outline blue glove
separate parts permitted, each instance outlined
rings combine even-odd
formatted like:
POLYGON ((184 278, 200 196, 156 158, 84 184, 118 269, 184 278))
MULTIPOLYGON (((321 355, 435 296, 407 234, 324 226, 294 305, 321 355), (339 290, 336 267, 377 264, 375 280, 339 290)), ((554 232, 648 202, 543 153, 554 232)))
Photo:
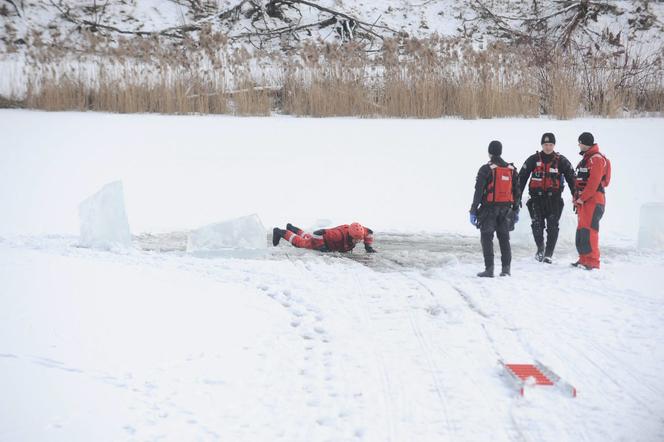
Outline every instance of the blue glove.
POLYGON ((477 226, 477 215, 474 213, 470 213, 469 219, 471 224, 474 226, 477 226))
POLYGON ((518 223, 519 219, 519 212, 515 212, 514 215, 514 222, 515 224, 518 223))

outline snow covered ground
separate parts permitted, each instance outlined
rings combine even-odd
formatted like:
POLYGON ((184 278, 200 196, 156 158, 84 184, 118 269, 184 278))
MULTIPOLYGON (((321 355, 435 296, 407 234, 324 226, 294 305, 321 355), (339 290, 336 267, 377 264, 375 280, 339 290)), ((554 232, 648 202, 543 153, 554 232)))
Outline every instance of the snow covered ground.
POLYGON ((664 252, 636 249, 640 205, 663 200, 661 119, 617 120, 389 120, 132 116, 0 110, 0 440, 364 440, 368 441, 511 440, 553 441, 664 440, 664 383, 659 372, 664 360, 664 291, 661 286, 664 252), (603 269, 589 273, 568 267, 574 257, 572 213, 567 207, 556 264, 546 265, 533 261, 526 213, 515 231, 513 277, 479 281, 473 274, 482 268, 478 234, 466 221, 475 173, 485 159, 489 140, 502 139, 506 158, 519 164, 537 148, 541 132, 554 131, 560 151, 576 163, 576 135, 589 129, 613 163, 614 174, 602 227, 603 269), (375 229, 377 254, 322 255, 281 245, 252 258, 203 258, 186 255, 186 231, 202 225, 256 212, 267 227, 291 222, 307 227, 327 218, 331 223, 360 221, 375 229), (78 247, 78 203, 107 183, 122 179, 134 247, 107 252, 78 247), (504 376, 497 360, 527 363, 541 360, 578 389, 578 398, 536 386, 520 397, 504 376))

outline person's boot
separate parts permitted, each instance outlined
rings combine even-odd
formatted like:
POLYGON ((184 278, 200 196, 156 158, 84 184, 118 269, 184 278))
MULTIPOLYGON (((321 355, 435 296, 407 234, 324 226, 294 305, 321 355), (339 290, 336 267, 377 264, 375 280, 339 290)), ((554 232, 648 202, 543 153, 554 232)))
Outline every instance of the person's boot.
POLYGON ((272 237, 273 246, 277 246, 279 244, 280 240, 283 236, 284 230, 280 229, 276 226, 273 230, 273 239, 272 237))
POLYGON ((503 276, 511 276, 510 267, 511 266, 502 266, 501 272, 500 274, 501 278, 503 276))
POLYGON ((491 232, 486 233, 482 231, 481 236, 481 242, 484 261, 485 269, 484 271, 477 274, 478 277, 487 277, 494 278, 494 264, 493 241, 493 233, 491 232))
POLYGON ((552 228, 547 230, 547 234, 546 249, 545 247, 543 262, 551 264, 552 262, 552 258, 557 241, 558 237, 559 230, 556 228, 552 228))
POLYGON ((296 234, 300 234, 298 233, 302 230, 301 229, 295 226, 290 223, 288 223, 286 227, 286 229, 296 234))
POLYGON ((538 246, 538 249, 536 253, 535 258, 537 261, 542 262, 545 256, 544 253, 544 248, 540 246, 538 246))
POLYGON ((581 263, 579 259, 577 262, 571 263, 572 266, 578 268, 585 270, 593 270, 593 267, 591 267, 581 263))

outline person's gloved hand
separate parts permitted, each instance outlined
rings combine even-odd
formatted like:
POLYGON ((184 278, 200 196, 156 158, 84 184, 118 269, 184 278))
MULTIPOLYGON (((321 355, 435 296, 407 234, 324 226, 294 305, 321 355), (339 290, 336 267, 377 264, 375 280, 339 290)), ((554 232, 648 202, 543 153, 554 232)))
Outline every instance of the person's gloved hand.
POLYGON ((514 213, 514 222, 515 224, 518 223, 519 219, 519 213, 520 212, 516 211, 514 213))
POLYGON ((474 226, 477 226, 477 214, 473 213, 470 213, 469 219, 471 224, 474 226))
POLYGON ((376 251, 372 246, 368 245, 365 244, 365 249, 366 253, 376 253, 376 251))

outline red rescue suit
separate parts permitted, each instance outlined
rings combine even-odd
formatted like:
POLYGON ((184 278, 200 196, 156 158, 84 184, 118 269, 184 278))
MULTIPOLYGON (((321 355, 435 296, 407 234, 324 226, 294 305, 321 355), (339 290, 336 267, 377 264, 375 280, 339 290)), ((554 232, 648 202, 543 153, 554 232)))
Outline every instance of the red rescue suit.
POLYGON ((609 160, 599 152, 599 146, 595 144, 583 154, 583 158, 576 168, 575 197, 574 203, 578 217, 578 224, 576 234, 576 247, 579 254, 579 263, 588 268, 600 268, 599 234, 599 222, 604 214, 605 206, 605 188, 610 183, 611 167, 609 160))
POLYGON ((364 235, 362 240, 356 240, 351 237, 349 231, 349 225, 345 224, 333 228, 316 230, 313 234, 306 233, 299 229, 297 234, 288 230, 284 231, 283 238, 290 242, 294 247, 312 249, 324 252, 347 252, 352 250, 358 242, 363 241, 366 247, 372 245, 373 241, 373 230, 364 227, 364 235))

